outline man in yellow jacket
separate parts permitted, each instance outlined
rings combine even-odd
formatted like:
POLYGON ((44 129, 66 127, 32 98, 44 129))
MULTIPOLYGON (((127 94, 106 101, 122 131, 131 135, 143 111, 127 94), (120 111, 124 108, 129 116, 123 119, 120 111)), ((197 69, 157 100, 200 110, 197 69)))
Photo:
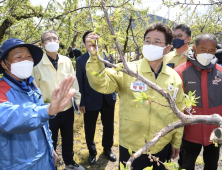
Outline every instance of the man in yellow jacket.
POLYGON ((176 68, 177 66, 186 62, 187 60, 187 53, 190 49, 189 48, 189 43, 191 39, 191 32, 190 27, 184 24, 180 24, 173 28, 173 47, 176 49, 168 53, 164 58, 164 62, 169 66, 172 68, 176 68))
MULTIPOLYGON (((74 69, 71 61, 68 57, 58 54, 59 46, 59 37, 55 31, 44 31, 41 37, 42 45, 46 52, 43 55, 43 57, 39 64, 34 68, 32 74, 34 78, 34 83, 41 89, 43 97, 45 101, 50 101, 53 90, 56 89, 63 79, 71 75, 75 76, 74 69)), ((72 105, 72 101, 70 101, 66 108, 61 112, 57 114, 55 118, 49 121, 50 129, 52 132, 53 145, 56 152, 58 132, 59 128, 61 133, 62 139, 62 153, 63 159, 66 165, 66 169, 79 170, 85 170, 82 166, 77 164, 73 159, 73 132, 74 114, 74 110, 72 105)), ((79 91, 78 80, 77 82, 77 78, 72 87, 76 90, 76 94, 74 96, 74 100, 78 108, 80 104, 81 95, 79 91)))
MULTIPOLYGON (((168 125, 178 120, 177 116, 172 111, 169 107, 164 107, 157 104, 160 103, 164 105, 168 105, 166 99, 157 92, 152 89, 141 82, 135 81, 137 79, 121 72, 117 72, 111 68, 107 68, 102 71, 100 76, 95 77, 91 73, 94 71, 102 70, 104 68, 104 64, 99 60, 93 51, 95 51, 95 45, 90 41, 99 37, 91 32, 86 38, 86 46, 91 55, 86 65, 87 76, 90 86, 97 91, 101 93, 108 94, 117 91, 120 99, 119 108, 120 108, 119 115, 119 127, 120 161, 123 162, 128 160, 130 156, 127 149, 131 148, 135 152, 145 145, 144 138, 143 136, 146 135, 149 142, 152 139, 156 133, 168 125), (148 95, 154 96, 157 103, 151 103, 150 105, 146 103, 140 104, 136 109, 136 103, 132 101, 135 99, 134 94, 143 91, 148 95)), ((168 27, 162 23, 155 23, 147 29, 144 35, 143 59, 135 62, 128 63, 129 68, 136 71, 143 76, 161 87, 166 91, 170 93, 175 100, 177 106, 180 110, 182 107, 182 103, 184 98, 181 79, 177 73, 172 69, 164 64, 163 63, 163 56, 169 52, 171 48, 172 37, 172 33, 169 27, 168 27)), ((183 133, 183 128, 179 128, 170 132, 170 133, 163 137, 153 146, 149 150, 150 153, 160 158, 160 161, 165 162, 169 148, 170 143, 173 146, 171 158, 177 157, 179 152, 183 133)), ((154 170, 162 170, 166 169, 163 165, 157 166, 157 163, 151 163, 146 153, 135 160, 132 165, 134 170, 141 170, 148 166, 153 166, 154 170)))

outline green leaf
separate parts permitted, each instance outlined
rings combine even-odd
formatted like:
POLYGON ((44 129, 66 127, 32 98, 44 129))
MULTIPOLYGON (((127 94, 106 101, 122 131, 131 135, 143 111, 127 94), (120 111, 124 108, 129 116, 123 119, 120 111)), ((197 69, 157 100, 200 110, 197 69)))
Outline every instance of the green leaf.
POLYGON ((91 40, 92 43, 95 44, 95 40, 91 40))
POLYGON ((131 101, 135 102, 139 102, 143 99, 141 98, 137 98, 131 101))
POLYGON ((133 154, 131 148, 129 148, 128 151, 131 157, 133 154))
POLYGON ((147 96, 142 90, 141 94, 142 92, 143 99, 145 99, 146 101, 147 97, 147 96))
POLYGON ((185 95, 185 98, 183 102, 186 106, 186 108, 191 108, 192 106, 196 106, 196 103, 198 103, 197 100, 198 99, 201 97, 196 97, 195 93, 196 91, 193 92, 189 91, 187 96, 187 94, 183 94, 185 95))
POLYGON ((118 67, 114 69, 117 71, 120 71, 124 68, 118 67))
POLYGON ((214 147, 218 147, 218 143, 217 143, 213 141, 213 144, 216 146, 214 147))
POLYGON ((179 169, 179 165, 176 163, 175 162, 173 170, 178 170, 179 169))
POLYGON ((144 138, 144 139, 148 139, 147 135, 145 133, 144 138))
POLYGON ((95 31, 97 34, 101 32, 102 32, 102 28, 101 27, 97 27, 96 26, 95 31))
POLYGON ((120 170, 125 170, 124 165, 123 166, 122 162, 120 162, 120 170))
POLYGON ((149 167, 147 167, 142 170, 153 170, 153 166, 149 167))

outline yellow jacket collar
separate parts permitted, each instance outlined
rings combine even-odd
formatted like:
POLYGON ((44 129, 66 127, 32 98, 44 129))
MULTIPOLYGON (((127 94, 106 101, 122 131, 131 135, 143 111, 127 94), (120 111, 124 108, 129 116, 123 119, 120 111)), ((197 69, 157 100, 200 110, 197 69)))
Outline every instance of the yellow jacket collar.
MULTIPOLYGON (((43 55, 42 61, 44 65, 51 65, 52 64, 47 55, 46 54, 45 52, 43 55)), ((59 57, 58 62, 58 66, 60 63, 64 63, 65 62, 63 58, 61 57, 59 57)), ((60 56, 59 53, 58 55, 60 56)))
MULTIPOLYGON (((151 68, 148 61, 146 61, 148 60, 144 58, 141 60, 140 67, 141 72, 145 73, 146 72, 152 72, 151 68)), ((162 68, 161 73, 166 73, 164 74, 170 75, 167 70, 168 65, 167 67, 167 65, 163 63, 163 64, 162 68)))
MULTIPOLYGON (((190 49, 188 46, 188 48, 183 54, 183 56, 187 56, 187 52, 191 50, 190 49)), ((175 55, 173 56, 181 56, 177 53, 176 48, 174 51, 175 55)))

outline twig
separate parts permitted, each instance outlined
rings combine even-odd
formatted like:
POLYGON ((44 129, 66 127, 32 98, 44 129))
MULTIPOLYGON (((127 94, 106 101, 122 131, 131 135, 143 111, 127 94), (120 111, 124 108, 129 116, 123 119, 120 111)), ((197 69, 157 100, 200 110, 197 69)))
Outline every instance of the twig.
MULTIPOLYGON (((36 29, 39 25, 43 19, 43 14, 38 24, 35 26, 34 31, 36 30, 36 29)), ((51 0, 48 2, 48 3, 44 13, 46 12, 51 1, 51 0)), ((32 33, 30 36, 25 39, 26 42, 31 36, 32 38, 32 33)))
POLYGON ((2 3, 6 1, 7 0, 2 0, 4 1, 0 1, 0 3, 2 3))
MULTIPOLYGON (((151 160, 152 157, 153 159, 153 160, 157 162, 158 163, 158 162, 162 164, 169 169, 171 168, 166 165, 166 164, 159 160, 159 158, 154 156, 147 151, 147 155, 150 155, 147 157, 151 160)), ((159 166, 160 165, 158 165, 158 166, 159 166)))
POLYGON ((218 2, 208 3, 203 4, 199 3, 182 3, 178 1, 176 3, 175 1, 173 5, 165 4, 165 5, 169 6, 182 5, 211 5, 222 4, 222 2, 218 2))
POLYGON ((164 105, 153 100, 149 100, 154 103, 155 103, 164 107, 171 107, 168 105, 164 105))
POLYGON ((180 120, 169 125, 161 130, 156 134, 155 134, 153 139, 144 145, 143 147, 133 154, 133 156, 127 161, 126 166, 127 167, 131 167, 132 164, 134 160, 140 156, 145 152, 152 146, 157 143, 160 139, 161 138, 163 137, 173 130, 186 125, 191 124, 203 123, 206 124, 213 124, 219 126, 220 126, 222 122, 222 118, 220 115, 216 114, 207 116, 202 116, 196 115, 188 116, 185 122, 183 122, 180 120))
MULTIPOLYGON (((65 13, 59 15, 51 18, 50 20, 57 19, 59 19, 63 16, 76 11, 89 8, 87 5, 86 7, 82 7, 75 9, 71 11, 69 11, 65 13)), ((112 6, 108 6, 106 7, 113 8, 117 8, 121 7, 129 2, 131 0, 129 0, 124 3, 118 6, 113 6, 111 5, 112 6)), ((102 6, 91 6, 91 8, 99 8, 102 6)))

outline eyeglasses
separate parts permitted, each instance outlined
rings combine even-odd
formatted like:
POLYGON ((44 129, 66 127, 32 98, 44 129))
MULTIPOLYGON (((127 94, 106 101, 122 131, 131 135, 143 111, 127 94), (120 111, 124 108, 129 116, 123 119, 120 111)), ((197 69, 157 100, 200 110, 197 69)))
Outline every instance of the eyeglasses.
POLYGON ((58 41, 58 37, 52 36, 54 37, 48 37, 44 40, 42 41, 45 42, 45 41, 48 42, 55 41, 53 42, 58 41))
POLYGON ((160 43, 167 44, 163 42, 161 42, 156 40, 157 41, 152 42, 148 40, 146 40, 145 43, 147 45, 152 45, 150 44, 160 46, 162 44, 160 43))
MULTIPOLYGON (((182 39, 183 37, 183 35, 181 34, 177 34, 179 35, 173 35, 173 39, 178 38, 178 39, 182 39)), ((188 36, 187 37, 188 39, 188 36)))

